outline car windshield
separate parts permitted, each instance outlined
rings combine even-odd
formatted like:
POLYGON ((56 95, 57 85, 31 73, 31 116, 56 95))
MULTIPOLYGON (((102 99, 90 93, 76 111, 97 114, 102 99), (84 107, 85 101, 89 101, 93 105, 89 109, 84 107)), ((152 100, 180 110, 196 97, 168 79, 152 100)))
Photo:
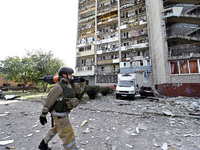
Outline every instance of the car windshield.
POLYGON ((129 87, 133 86, 133 81, 119 81, 119 87, 129 87))

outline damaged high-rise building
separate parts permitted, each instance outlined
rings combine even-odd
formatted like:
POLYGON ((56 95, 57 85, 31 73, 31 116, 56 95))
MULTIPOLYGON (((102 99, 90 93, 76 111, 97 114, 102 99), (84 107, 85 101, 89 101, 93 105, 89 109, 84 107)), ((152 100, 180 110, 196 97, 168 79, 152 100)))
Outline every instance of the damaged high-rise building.
POLYGON ((79 0, 78 8, 77 56, 76 54, 76 75, 85 77, 88 81, 88 85, 112 86, 116 85, 118 80, 117 78, 119 73, 137 73, 137 86, 153 86, 161 94, 168 96, 200 96, 200 9, 200 0, 79 0))

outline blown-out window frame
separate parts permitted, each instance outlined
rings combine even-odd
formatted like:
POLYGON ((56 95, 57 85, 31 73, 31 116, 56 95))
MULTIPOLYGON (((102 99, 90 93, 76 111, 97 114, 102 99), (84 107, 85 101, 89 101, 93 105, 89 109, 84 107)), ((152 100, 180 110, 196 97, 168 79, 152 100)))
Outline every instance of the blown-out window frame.
POLYGON ((200 74, 200 59, 196 59, 196 60, 183 60, 173 61, 169 62, 170 64, 170 71, 171 75, 187 75, 200 74), (192 62, 194 63, 192 66, 192 62), (195 61, 196 61, 196 65, 195 62, 195 61))

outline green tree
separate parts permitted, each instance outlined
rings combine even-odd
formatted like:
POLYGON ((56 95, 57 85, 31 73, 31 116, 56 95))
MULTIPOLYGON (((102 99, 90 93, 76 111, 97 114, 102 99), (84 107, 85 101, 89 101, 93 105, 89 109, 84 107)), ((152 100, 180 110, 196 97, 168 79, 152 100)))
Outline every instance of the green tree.
POLYGON ((22 85, 23 87, 23 92, 26 85, 30 82, 32 82, 32 79, 34 75, 33 72, 34 72, 32 66, 33 63, 29 58, 25 57, 21 59, 17 56, 13 57, 8 57, 4 60, 1 60, 1 75, 3 75, 4 76, 6 80, 11 80, 22 85))
MULTIPOLYGON (((54 75, 56 75, 57 74, 60 67, 64 66, 64 65, 63 61, 57 58, 54 58, 52 51, 46 52, 42 50, 34 50, 30 51, 27 51, 27 56, 32 60, 33 64, 34 71, 35 77, 33 80, 36 82, 40 81, 39 80, 39 77, 43 77, 51 74, 54 75)), ((49 83, 43 82, 43 86, 44 92, 46 92, 48 84, 49 83)))

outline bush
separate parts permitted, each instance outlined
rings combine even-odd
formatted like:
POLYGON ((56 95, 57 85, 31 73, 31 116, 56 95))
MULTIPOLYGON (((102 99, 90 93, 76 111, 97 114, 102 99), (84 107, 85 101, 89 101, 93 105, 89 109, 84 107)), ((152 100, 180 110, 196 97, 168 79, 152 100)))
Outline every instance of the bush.
POLYGON ((87 88, 86 92, 90 99, 95 99, 97 96, 100 90, 100 87, 98 86, 87 86, 87 88))
POLYGON ((111 93, 112 89, 109 87, 101 87, 100 89, 100 93, 104 96, 105 96, 111 93))

